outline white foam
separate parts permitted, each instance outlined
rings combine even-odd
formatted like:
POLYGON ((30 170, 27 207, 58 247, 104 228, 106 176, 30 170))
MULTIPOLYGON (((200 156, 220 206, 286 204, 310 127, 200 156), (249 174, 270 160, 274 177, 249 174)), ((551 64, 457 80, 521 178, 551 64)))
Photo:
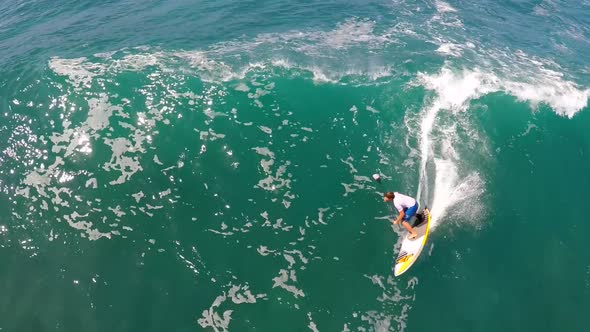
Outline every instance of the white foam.
POLYGON ((436 0, 435 3, 436 8, 438 13, 454 13, 458 11, 448 3, 444 1, 440 0, 436 0))
MULTIPOLYGON (((249 289, 249 285, 230 285, 231 287, 227 293, 224 291, 222 295, 217 296, 209 308, 202 312, 202 318, 198 319, 198 324, 203 328, 211 327, 215 331, 223 331, 227 332, 228 330, 231 319, 231 315, 234 310, 226 310, 220 315, 220 308, 229 297, 234 305, 257 303, 257 299, 264 298, 268 295, 264 294, 258 294, 254 295, 249 289)), ((211 280, 215 283, 215 278, 211 280)))
POLYGON ((128 150, 130 152, 133 145, 130 141, 122 137, 113 139, 105 138, 104 143, 111 147, 112 153, 111 160, 103 165, 104 171, 109 171, 113 170, 121 173, 118 179, 108 182, 112 185, 121 184, 129 180, 132 175, 143 169, 137 157, 131 157, 127 155, 128 150))
POLYGON ((461 55, 461 48, 460 46, 453 43, 442 43, 436 51, 437 52, 443 54, 452 56, 456 57, 460 57, 461 55))
POLYGON ((315 332, 319 332, 319 331, 316 324, 313 321, 311 314, 311 312, 308 312, 308 316, 309 322, 308 326, 311 331, 315 332))
POLYGON ((557 114, 571 118, 579 111, 587 107, 590 96, 590 89, 580 87, 577 83, 564 79, 563 74, 550 69, 543 68, 542 64, 536 73, 528 73, 518 68, 508 68, 502 74, 509 77, 501 78, 495 73, 479 69, 469 70, 463 70, 455 72, 445 66, 438 74, 430 75, 419 74, 419 79, 425 87, 436 92, 438 96, 433 102, 431 108, 436 112, 441 109, 464 110, 469 101, 491 92, 504 92, 515 97, 520 101, 529 102, 534 109, 541 104, 549 105, 557 114))
POLYGON ((316 83, 335 83, 338 81, 335 79, 330 77, 326 74, 323 71, 323 70, 318 67, 311 67, 307 68, 304 68, 312 72, 313 76, 313 81, 316 83))
MULTIPOLYGON (((163 164, 159 159, 159 157, 155 154, 153 158, 154 163, 155 163, 159 165, 163 165, 163 164)), ((203 138, 201 135, 201 140, 203 140, 203 138)), ((206 132, 205 132, 206 134, 208 133, 206 132)))
MULTIPOLYGON (((446 27, 457 28, 463 28, 463 24, 459 17, 457 14, 458 10, 453 7, 448 3, 444 1, 440 0, 435 1, 436 12, 431 19, 427 24, 435 22, 446 27)), ((439 34, 439 27, 435 27, 431 33, 435 35, 439 34)), ((445 27, 444 30, 448 30, 445 27)))
MULTIPOLYGON (((260 180, 256 186, 257 187, 265 190, 272 191, 279 189, 283 187, 290 188, 291 180, 288 178, 283 178, 287 170, 287 167, 290 166, 291 162, 287 161, 276 169, 274 176, 273 177, 272 169, 275 164, 275 158, 274 153, 265 147, 255 147, 251 150, 255 150, 258 155, 270 158, 268 159, 261 159, 260 164, 264 172, 267 177, 260 180)), ((287 194, 284 195, 288 198, 287 194)))
POLYGON ((431 208, 433 212, 432 225, 433 230, 438 225, 441 218, 447 214, 449 208, 452 207, 455 212, 460 208, 463 213, 460 214, 464 220, 470 220, 475 223, 478 220, 477 215, 482 209, 477 198, 484 192, 484 184, 479 174, 475 171, 463 177, 460 177, 457 170, 457 162, 451 159, 443 159, 435 158, 436 177, 433 199, 431 208), (466 206, 457 206, 461 203, 467 203, 466 206))
POLYGON ((344 160, 345 159, 341 159, 341 163, 342 162, 347 165, 348 165, 350 169, 350 173, 353 174, 358 172, 358 170, 354 167, 353 163, 354 159, 351 155, 344 160))
POLYGON ((234 71, 230 66, 221 61, 210 59, 203 51, 185 51, 181 52, 175 52, 173 55, 185 60, 194 68, 197 69, 202 80, 207 81, 226 81, 243 78, 243 75, 234 71))
POLYGON ((96 131, 109 127, 109 119, 114 111, 122 111, 122 107, 118 106, 111 105, 108 100, 108 96, 103 92, 98 98, 90 98, 88 101, 89 112, 88 113, 88 117, 86 121, 87 124, 91 130, 96 131))
POLYGON ((348 110, 353 113, 353 115, 352 120, 353 124, 358 125, 357 118, 358 112, 358 108, 354 105, 348 110))
POLYGON ((266 294, 261 294, 253 295, 250 290, 248 286, 238 286, 234 285, 228 292, 228 296, 231 298, 232 302, 236 304, 247 303, 257 303, 257 298, 261 298, 266 296, 266 294))
POLYGON ((76 219, 81 217, 83 218, 88 216, 88 214, 84 215, 79 215, 76 211, 70 215, 65 215, 64 218, 67 222, 72 228, 85 231, 87 235, 89 240, 97 240, 103 237, 109 238, 110 240, 112 232, 108 232, 104 233, 95 228, 92 228, 93 224, 94 223, 83 220, 77 221, 76 219))
POLYGON ((323 41, 329 46, 336 49, 340 49, 352 44, 365 43, 378 43, 385 42, 389 39, 385 36, 374 35, 375 21, 349 19, 337 26, 335 30, 326 33, 322 35, 323 41))
POLYGON ((498 90, 499 80, 494 74, 488 73, 484 73, 478 70, 463 70, 458 72, 454 72, 450 69, 445 67, 438 73, 434 75, 429 75, 419 74, 418 78, 425 87, 436 92, 437 96, 431 107, 436 112, 441 109, 462 110, 467 106, 467 102, 484 94, 498 90))
POLYGON ((216 331, 223 331, 227 332, 229 324, 231 320, 231 314, 234 310, 227 310, 223 312, 221 317, 216 310, 227 298, 224 292, 224 294, 217 297, 212 304, 209 309, 203 311, 202 315, 203 317, 197 320, 198 324, 203 328, 212 327, 216 331))
MULTIPOLYGON (((83 87, 90 87, 95 81, 103 85, 105 74, 116 74, 126 71, 140 71, 154 68, 151 78, 157 79, 164 72, 168 72, 180 66, 184 72, 194 72, 205 82, 224 82, 244 78, 248 73, 276 68, 295 69, 311 72, 314 82, 320 83, 327 82, 334 83, 345 77, 356 76, 373 80, 391 76, 392 68, 378 64, 379 60, 360 64, 354 56, 335 63, 330 58, 342 57, 344 51, 350 49, 382 49, 397 42, 396 33, 389 30, 381 31, 374 20, 352 18, 338 23, 332 30, 308 30, 261 34, 250 40, 236 40, 214 44, 205 50, 164 51, 158 48, 141 47, 129 48, 113 52, 103 53, 91 59, 83 58, 70 59, 52 58, 48 66, 57 74, 67 76, 77 90, 83 87), (236 58, 245 58, 244 62, 236 62, 236 58), (278 51, 269 53, 267 49, 273 49, 278 51), (327 61, 315 61, 319 58, 327 61)), ((236 83, 235 90, 249 92, 251 87, 243 83, 236 83)), ((261 106, 261 100, 253 98, 255 104, 261 106)), ((192 99, 189 104, 196 102, 192 99)))
POLYGON ((78 90, 83 87, 90 87, 95 76, 102 74, 104 71, 104 66, 98 64, 89 63, 85 57, 71 59, 63 59, 55 57, 50 59, 49 66, 56 74, 68 77, 71 84, 78 90))
POLYGON ((112 207, 108 207, 108 210, 112 211, 117 217, 120 217, 125 215, 127 214, 123 211, 121 209, 120 205, 118 205, 114 208, 112 207))
POLYGON ((537 16, 542 16, 544 17, 549 15, 549 11, 541 5, 536 5, 533 10, 533 13, 537 16))
POLYGON ((250 90, 250 88, 244 83, 239 83, 234 89, 237 91, 245 92, 249 92, 250 90))
POLYGON ((305 297, 304 292, 296 287, 297 286, 286 284, 290 280, 296 282, 297 280, 296 275, 294 270, 289 270, 281 269, 279 272, 279 276, 273 278, 273 288, 278 287, 282 288, 289 292, 293 294, 295 298, 301 297, 305 297))
POLYGON ((532 56, 520 50, 510 53, 497 50, 490 50, 486 55, 495 62, 497 66, 501 68, 500 72, 502 79, 499 89, 516 97, 520 100, 528 102, 534 108, 541 104, 549 105, 557 114, 571 118, 579 111, 587 107, 590 96, 590 89, 582 86, 573 81, 570 74, 558 64, 551 60, 532 56))
POLYGON ((264 126, 258 126, 259 129, 265 133, 270 135, 271 133, 272 135, 272 129, 268 127, 264 126))
POLYGON ((372 113, 376 113, 374 114, 380 113, 380 111, 376 109, 371 106, 366 106, 366 110, 372 113))
MULTIPOLYGON (((421 129, 420 146, 421 157, 420 170, 420 179, 417 197, 420 201, 421 194, 425 194, 425 200, 432 203, 431 207, 433 228, 445 214, 448 208, 461 200, 462 191, 470 189, 460 185, 464 182, 457 173, 457 165, 459 158, 452 144, 455 134, 453 130, 439 130, 442 136, 438 140, 438 149, 434 152, 434 142, 431 136, 438 113, 442 110, 455 112, 464 110, 468 107, 469 101, 482 95, 496 90, 500 86, 498 78, 494 75, 475 71, 463 71, 455 73, 445 67, 439 74, 432 76, 420 75, 420 80, 425 87, 435 91, 436 95, 424 112, 420 125, 421 129), (430 181, 427 170, 427 163, 434 159, 435 165, 433 198, 428 197, 431 192, 429 188, 430 181), (451 192, 456 192, 456 198, 451 197, 451 192)), ((481 186, 472 190, 479 195, 482 191, 481 186)), ((480 185, 481 181, 475 182, 480 185)))
POLYGON ((135 193, 131 195, 135 200, 137 204, 138 203, 139 203, 141 199, 141 198, 145 197, 145 193, 144 195, 143 191, 141 191, 136 193, 135 193))
POLYGON ((549 105, 557 114, 571 118, 579 111, 587 106, 590 90, 581 88, 575 83, 564 79, 564 77, 554 70, 546 68, 547 62, 528 57, 522 53, 517 53, 511 65, 507 65, 503 72, 497 73, 480 69, 454 71, 446 67, 434 75, 418 74, 418 82, 426 88, 435 92, 435 96, 428 102, 420 122, 421 133, 420 140, 421 161, 420 166, 420 181, 417 196, 425 195, 425 200, 432 202, 433 225, 448 212, 448 208, 467 200, 475 202, 473 211, 481 208, 477 203, 478 198, 483 192, 484 183, 477 171, 461 175, 458 170, 461 159, 453 148, 455 133, 452 127, 443 127, 435 124, 440 112, 461 112, 468 108, 470 101, 492 92, 502 92, 512 95, 518 100, 527 102, 535 109, 541 104, 549 105), (435 168, 434 183, 430 182, 427 172, 427 164, 432 160, 435 168), (537 72, 525 74, 525 69, 529 70, 537 67, 537 72), (438 129, 436 141, 432 138, 434 128, 438 129), (429 190, 429 184, 435 184, 433 191, 429 190), (430 201, 429 196, 432 192, 433 196, 430 201))
POLYGON ((573 82, 557 78, 552 79, 549 77, 532 78, 532 83, 514 82, 505 82, 504 87, 505 91, 516 97, 520 100, 529 102, 534 108, 543 103, 549 105, 557 114, 571 118, 579 111, 585 108, 588 104, 588 100, 590 97, 590 89, 583 89, 573 82))
POLYGON ((269 250, 267 246, 263 246, 261 245, 257 250, 258 253, 263 256, 267 256, 268 255, 277 252, 274 250, 269 250))
MULTIPOLYGON (((304 265, 308 263, 308 258, 306 258, 300 250, 292 249, 294 250, 284 250, 285 255, 286 254, 290 254, 297 255, 302 264, 304 265)), ((294 259, 293 262, 295 262, 294 259)))

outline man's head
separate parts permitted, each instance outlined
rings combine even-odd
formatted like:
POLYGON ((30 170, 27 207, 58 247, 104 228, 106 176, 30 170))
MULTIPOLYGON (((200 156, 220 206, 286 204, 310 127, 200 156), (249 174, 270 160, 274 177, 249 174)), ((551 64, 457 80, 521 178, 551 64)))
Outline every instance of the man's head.
POLYGON ((384 201, 387 202, 393 200, 395 196, 393 192, 386 192, 383 197, 384 201))

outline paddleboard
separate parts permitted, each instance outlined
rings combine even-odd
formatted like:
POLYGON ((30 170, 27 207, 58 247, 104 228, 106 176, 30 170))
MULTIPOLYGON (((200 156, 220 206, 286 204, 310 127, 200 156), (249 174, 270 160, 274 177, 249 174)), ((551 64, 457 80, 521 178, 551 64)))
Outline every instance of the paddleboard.
POLYGON ((421 223, 413 227, 418 235, 415 239, 408 239, 408 234, 406 234, 403 241, 395 264, 394 275, 398 276, 404 273, 415 263, 427 241, 429 233, 431 216, 428 208, 424 209, 425 218, 421 223))

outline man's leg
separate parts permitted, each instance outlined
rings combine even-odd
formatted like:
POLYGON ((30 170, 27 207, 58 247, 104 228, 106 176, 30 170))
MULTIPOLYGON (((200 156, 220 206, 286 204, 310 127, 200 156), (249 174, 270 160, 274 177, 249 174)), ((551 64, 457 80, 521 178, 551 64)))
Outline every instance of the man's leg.
POLYGON ((412 239, 416 237, 417 235, 417 234, 413 229, 409 223, 403 219, 402 224, 405 228, 411 235, 410 234, 409 239, 412 239))
POLYGON ((420 223, 418 218, 417 215, 419 205, 417 202, 415 205, 407 209, 406 209, 405 213, 404 220, 405 221, 409 223, 411 221, 413 217, 417 217, 414 219, 417 219, 418 222, 414 222, 414 226, 418 225, 420 223))

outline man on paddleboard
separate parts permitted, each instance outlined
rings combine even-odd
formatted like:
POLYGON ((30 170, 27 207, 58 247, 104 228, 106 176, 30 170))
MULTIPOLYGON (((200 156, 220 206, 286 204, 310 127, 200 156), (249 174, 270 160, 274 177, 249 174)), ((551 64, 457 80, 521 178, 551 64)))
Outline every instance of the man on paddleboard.
POLYGON ((397 192, 388 192, 384 194, 384 201, 388 202, 392 201, 394 206, 399 212, 398 216, 396 220, 394 220, 394 224, 398 224, 402 220, 402 224, 409 233, 408 239, 412 239, 416 237, 417 233, 413 229, 413 228, 409 223, 410 219, 417 213, 419 206, 418 202, 413 198, 409 196, 404 195, 397 192))

